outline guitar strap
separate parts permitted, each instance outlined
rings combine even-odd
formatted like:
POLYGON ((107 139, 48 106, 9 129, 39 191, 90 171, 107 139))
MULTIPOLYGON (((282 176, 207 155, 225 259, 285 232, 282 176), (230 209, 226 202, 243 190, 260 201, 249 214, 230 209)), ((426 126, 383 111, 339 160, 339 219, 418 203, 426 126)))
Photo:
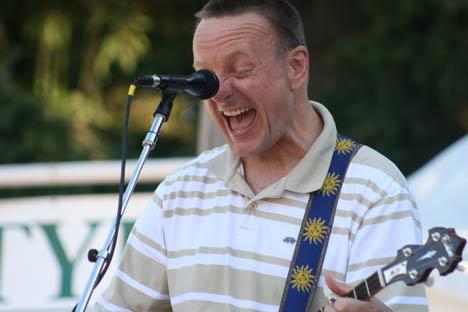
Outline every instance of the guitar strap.
POLYGON ((321 189, 311 193, 299 233, 294 253, 288 273, 279 311, 286 312, 290 312, 309 311, 320 276, 323 263, 333 223, 338 199, 347 169, 351 160, 362 145, 342 135, 338 135, 335 148, 329 169, 321 189))

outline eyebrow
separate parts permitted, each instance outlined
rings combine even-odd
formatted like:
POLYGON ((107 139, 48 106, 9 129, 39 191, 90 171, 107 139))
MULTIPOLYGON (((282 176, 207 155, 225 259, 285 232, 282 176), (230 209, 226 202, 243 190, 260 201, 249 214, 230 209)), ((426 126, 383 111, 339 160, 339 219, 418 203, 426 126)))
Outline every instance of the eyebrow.
POLYGON ((237 59, 244 56, 247 57, 251 56, 246 52, 244 51, 236 50, 238 51, 234 51, 227 55, 227 58, 232 59, 236 59, 237 57, 237 59))

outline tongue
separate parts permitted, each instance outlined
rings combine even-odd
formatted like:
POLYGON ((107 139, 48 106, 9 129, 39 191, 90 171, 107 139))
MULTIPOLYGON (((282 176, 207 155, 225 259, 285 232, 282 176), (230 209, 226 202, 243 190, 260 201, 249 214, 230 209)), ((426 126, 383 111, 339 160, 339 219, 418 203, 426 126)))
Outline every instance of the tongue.
POLYGON ((229 124, 232 130, 235 131, 241 131, 241 130, 246 128, 251 125, 255 118, 256 112, 254 109, 252 109, 248 111, 241 114, 237 116, 231 117, 229 119, 229 124))

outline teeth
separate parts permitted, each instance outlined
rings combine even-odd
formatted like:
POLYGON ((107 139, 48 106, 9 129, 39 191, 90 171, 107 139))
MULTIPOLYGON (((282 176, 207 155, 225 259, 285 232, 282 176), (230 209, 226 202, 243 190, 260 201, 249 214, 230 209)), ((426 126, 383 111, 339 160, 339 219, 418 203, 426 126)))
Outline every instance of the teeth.
POLYGON ((223 111, 223 114, 229 117, 237 116, 241 114, 250 110, 252 110, 249 108, 240 108, 235 110, 229 111, 223 111))

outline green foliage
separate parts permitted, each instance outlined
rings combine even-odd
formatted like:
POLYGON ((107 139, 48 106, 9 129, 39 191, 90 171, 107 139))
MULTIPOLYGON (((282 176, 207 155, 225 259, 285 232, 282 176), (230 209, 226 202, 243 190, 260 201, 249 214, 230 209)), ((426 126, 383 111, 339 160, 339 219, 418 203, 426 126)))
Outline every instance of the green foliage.
MULTIPOLYGON (((0 157, 2 163, 59 160, 119 158, 123 106, 129 83, 138 75, 152 73, 188 74, 192 69, 191 40, 194 24, 193 15, 205 1, 72 1, 62 2, 47 0, 25 4, 21 1, 5 2, 0 13, 0 157)), ((379 1, 364 0, 359 2, 317 1, 293 1, 303 16, 311 58, 311 97, 324 103, 335 115, 339 130, 383 152, 409 173, 468 130, 468 2, 463 0, 379 1)), ((155 156, 194 155, 198 104, 192 98, 182 96, 177 98, 173 113, 161 139, 155 156)), ((139 155, 141 141, 150 123, 160 95, 151 91, 138 90, 134 102, 130 128, 130 156, 139 155)))
POLYGON ((12 82, 12 78, 9 74, 14 58, 15 53, 10 53, 10 57, 2 60, 0 64, 0 152, 0 163, 15 162, 46 161, 52 159, 66 160, 74 158, 70 154, 69 138, 70 134, 66 122, 52 116, 47 115, 44 109, 44 102, 42 98, 35 96, 26 90, 22 89, 12 82))
MULTIPOLYGON (((186 21, 180 24, 175 8, 181 3, 164 4, 124 1, 119 2, 105 1, 71 1, 64 3, 47 0, 40 3, 32 3, 25 7, 20 3, 7 3, 0 15, 0 46, 1 80, 7 82, 0 87, 0 97, 2 103, 0 120, 9 119, 1 123, 1 162, 58 161, 62 160, 119 158, 123 107, 129 84, 137 75, 154 72, 169 73, 187 73, 191 71, 190 46, 193 23, 191 15, 197 8, 192 8, 189 15, 181 17, 186 21), (5 148, 16 138, 21 138, 21 142, 9 149, 5 148), (169 11, 173 11, 171 17, 164 14, 169 11), (29 120, 27 124, 20 120, 29 120)), ((157 156, 193 155, 195 150, 196 124, 194 101, 186 97, 179 96, 169 123, 165 125, 165 134, 160 141, 157 156)), ((134 157, 139 154, 141 141, 152 121, 152 114, 159 100, 159 93, 138 90, 134 103, 131 122, 129 156, 134 157)))
MULTIPOLYGON (((407 173, 417 168, 431 157, 468 130, 468 7, 468 1, 402 1, 361 1, 359 7, 341 8, 345 12, 353 12, 354 19, 335 17, 344 31, 331 45, 321 47, 319 52, 323 57, 317 74, 312 66, 313 93, 329 107, 335 115, 339 130, 351 135, 383 152, 393 160, 407 173)), ((312 53, 312 64, 314 63, 314 53, 312 53)))

